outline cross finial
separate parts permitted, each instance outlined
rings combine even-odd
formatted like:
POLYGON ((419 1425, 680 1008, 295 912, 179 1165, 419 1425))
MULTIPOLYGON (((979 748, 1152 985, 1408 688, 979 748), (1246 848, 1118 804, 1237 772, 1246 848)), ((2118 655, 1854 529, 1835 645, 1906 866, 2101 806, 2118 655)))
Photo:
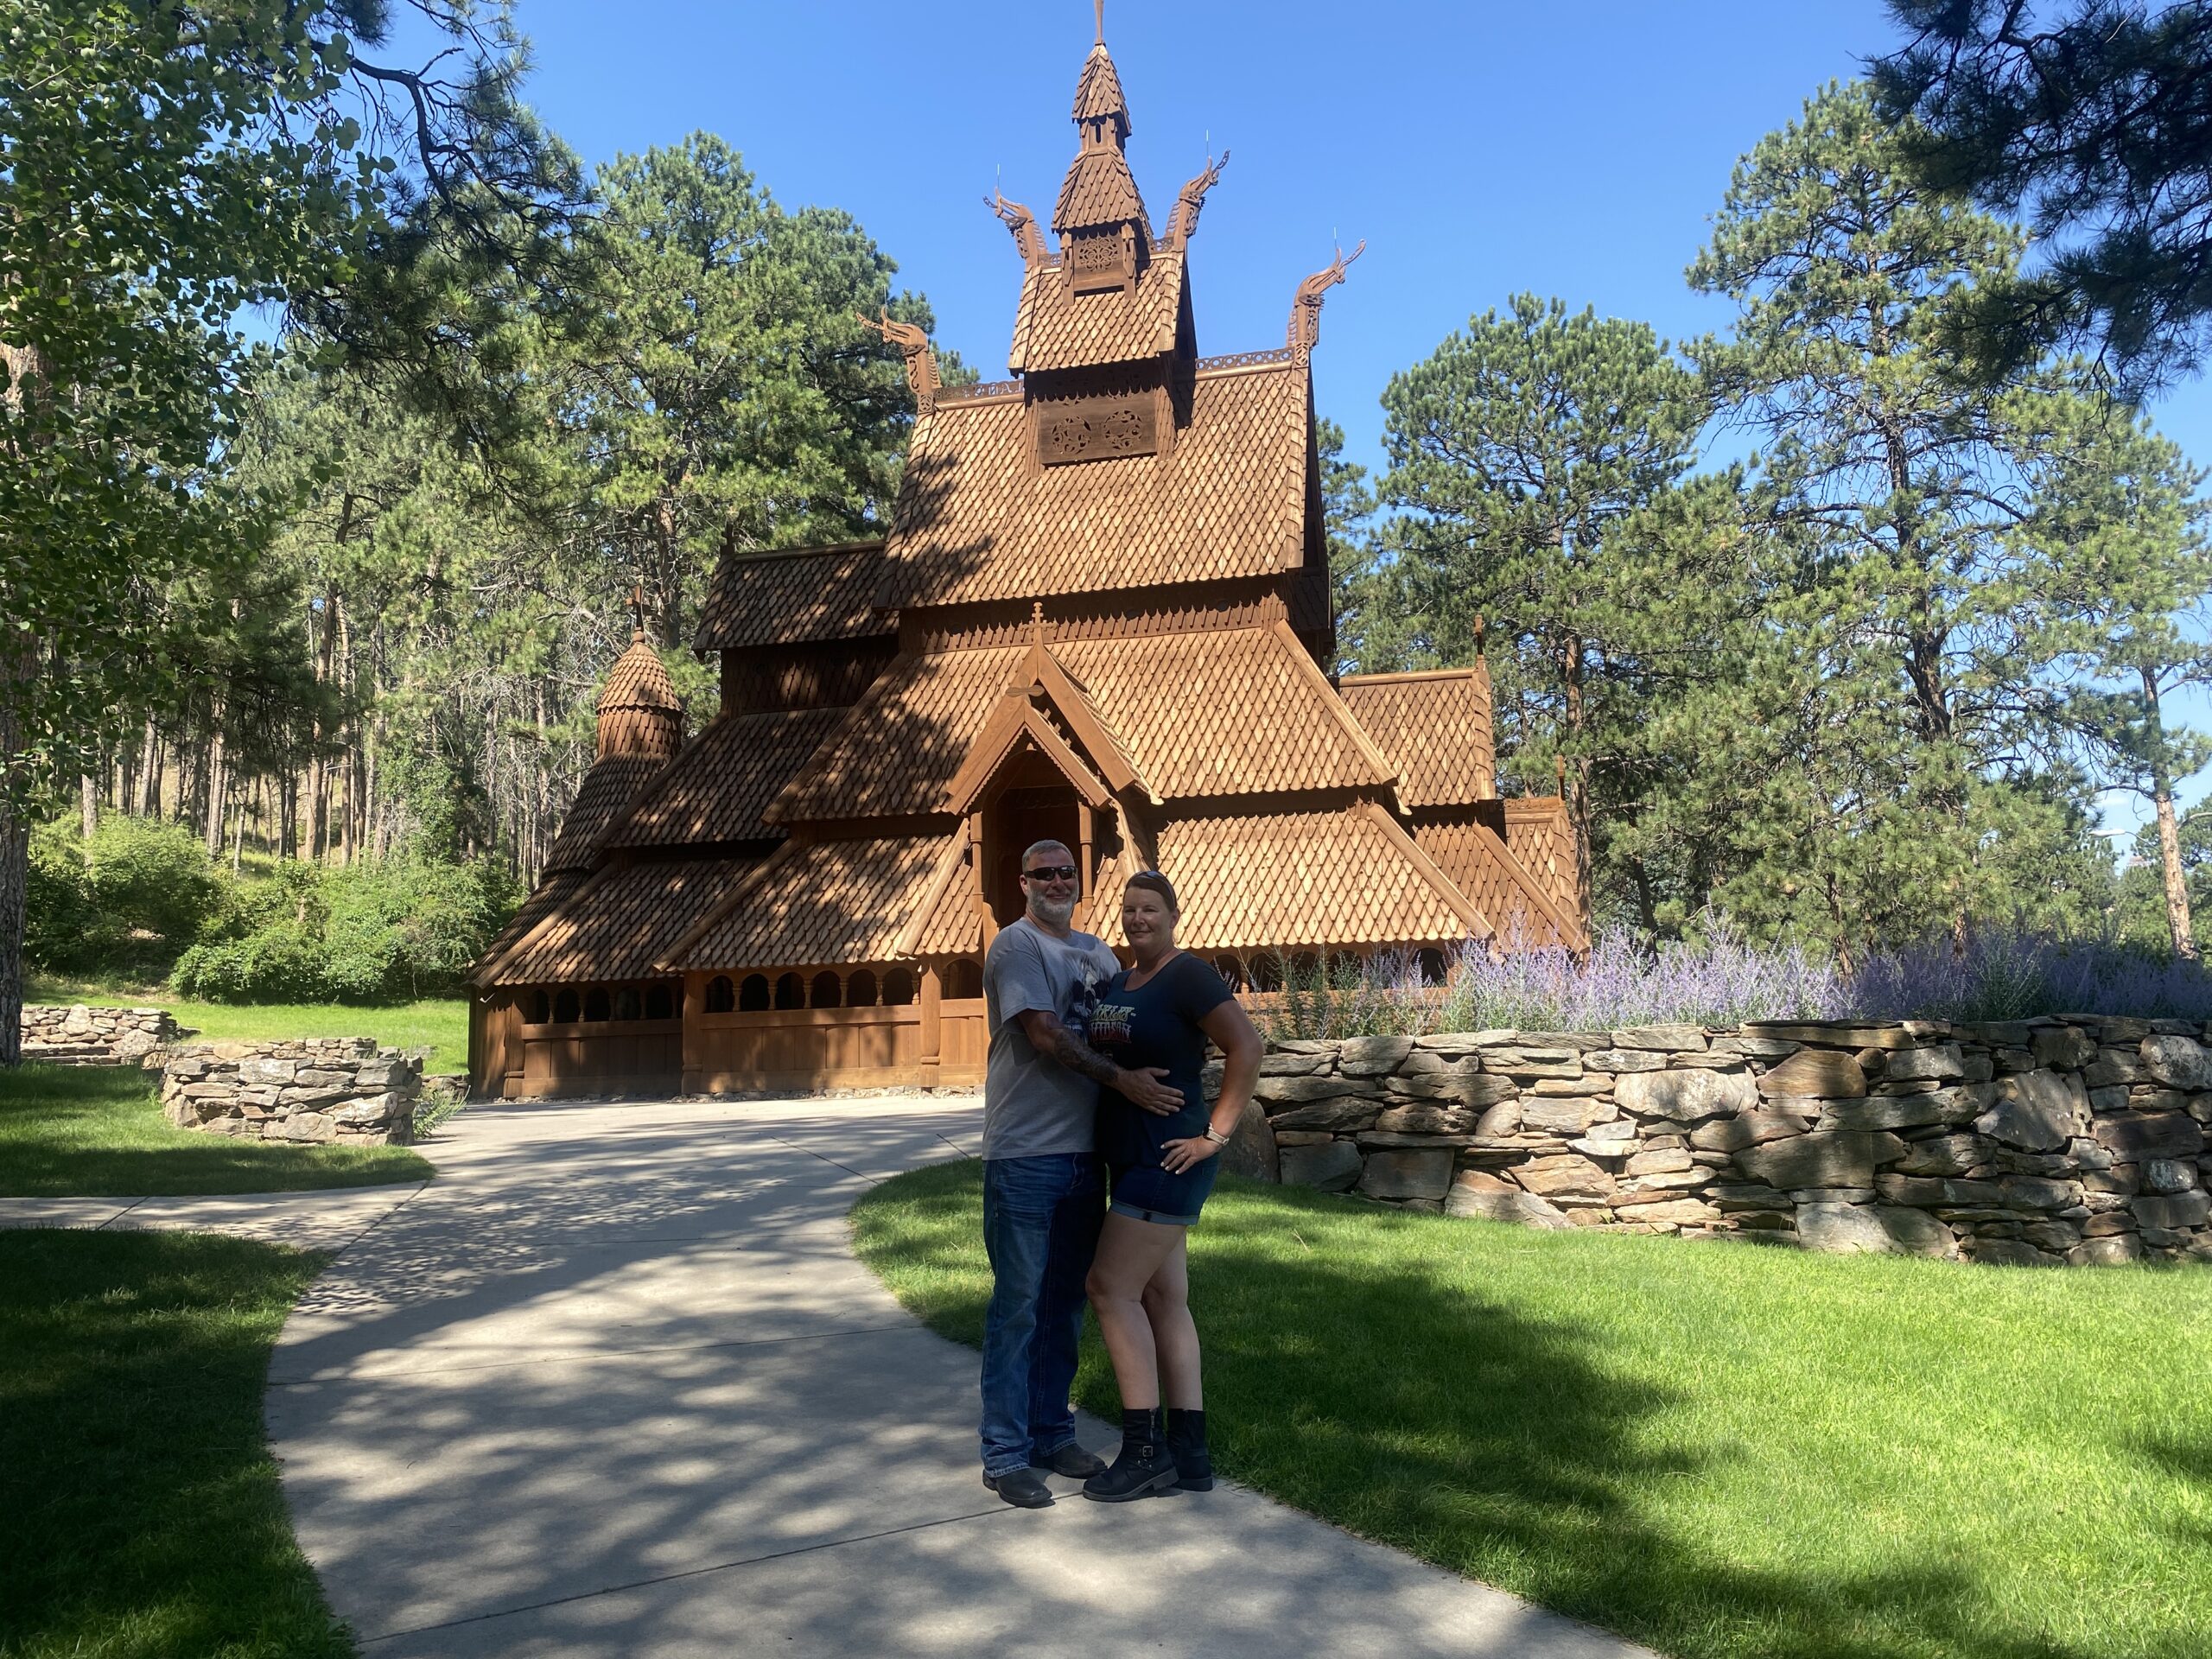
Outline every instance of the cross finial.
POLYGON ((1031 630, 1033 639, 1039 643, 1042 643, 1044 626, 1044 608, 1041 601, 1033 601, 1031 619, 1031 630))
POLYGON ((1094 0, 1095 24, 1095 44, 1103 45, 1103 14, 1104 0, 1094 0))

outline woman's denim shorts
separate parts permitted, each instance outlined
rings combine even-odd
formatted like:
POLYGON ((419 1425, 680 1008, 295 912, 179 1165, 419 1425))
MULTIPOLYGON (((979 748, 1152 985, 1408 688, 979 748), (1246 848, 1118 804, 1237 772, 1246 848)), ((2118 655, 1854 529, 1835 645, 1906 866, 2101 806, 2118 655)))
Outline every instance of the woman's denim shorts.
POLYGON ((1217 1155, 1182 1173, 1173 1173, 1153 1166, 1117 1166, 1111 1168, 1109 1212, 1158 1224, 1187 1226, 1195 1224, 1215 1183, 1219 1159, 1217 1155))

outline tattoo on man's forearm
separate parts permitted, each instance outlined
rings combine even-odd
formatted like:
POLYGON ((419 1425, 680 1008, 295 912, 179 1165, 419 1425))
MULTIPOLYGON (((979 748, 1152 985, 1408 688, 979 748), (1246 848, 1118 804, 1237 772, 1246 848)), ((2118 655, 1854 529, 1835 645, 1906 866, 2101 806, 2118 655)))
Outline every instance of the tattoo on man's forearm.
POLYGON ((1063 1026, 1054 1026, 1047 1038, 1046 1047, 1051 1056, 1061 1065, 1103 1084, 1111 1086, 1119 1074, 1119 1067, 1081 1041, 1073 1032, 1063 1026))

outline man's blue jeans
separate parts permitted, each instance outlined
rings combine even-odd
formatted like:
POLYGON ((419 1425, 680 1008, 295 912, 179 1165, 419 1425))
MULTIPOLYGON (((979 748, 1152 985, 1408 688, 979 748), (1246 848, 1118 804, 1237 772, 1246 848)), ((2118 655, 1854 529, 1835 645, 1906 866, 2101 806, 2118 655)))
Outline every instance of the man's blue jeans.
POLYGON ((985 1475, 996 1478, 1041 1461, 1076 1439, 1070 1399, 1086 1300, 1084 1287, 1102 1225, 1103 1188, 1096 1158, 1090 1153, 985 1160, 983 1228, 995 1285, 987 1313, 982 1376, 982 1448, 985 1475))

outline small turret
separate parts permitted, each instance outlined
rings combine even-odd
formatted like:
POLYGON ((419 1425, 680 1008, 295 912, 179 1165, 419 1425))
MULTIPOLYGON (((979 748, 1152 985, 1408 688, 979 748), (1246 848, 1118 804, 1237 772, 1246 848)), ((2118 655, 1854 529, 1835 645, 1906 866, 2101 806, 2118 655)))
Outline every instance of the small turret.
POLYGON ((1098 38, 1084 64, 1071 116, 1080 132, 1078 151, 1064 181, 1052 219, 1052 229, 1061 242, 1063 276, 1077 294, 1108 288, 1131 290, 1153 255, 1153 238, 1148 218, 1123 149, 1132 126, 1116 71, 1103 41, 1102 10, 1098 38))
POLYGON ((597 758, 632 757, 664 760, 672 758, 683 744, 683 708, 661 658, 640 629, 633 632, 632 645, 614 664, 597 702, 597 758))

